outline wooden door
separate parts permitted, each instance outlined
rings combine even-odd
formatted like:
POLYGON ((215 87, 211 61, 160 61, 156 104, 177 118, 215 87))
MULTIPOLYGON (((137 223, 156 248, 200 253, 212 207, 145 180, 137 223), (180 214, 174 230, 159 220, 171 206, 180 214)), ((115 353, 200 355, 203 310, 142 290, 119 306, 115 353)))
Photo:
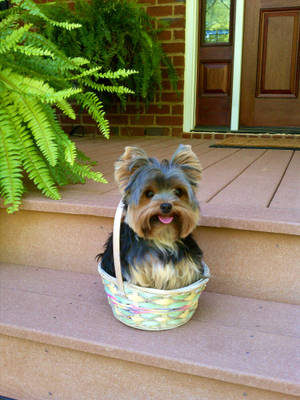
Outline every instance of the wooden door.
POLYGON ((199 43, 199 53, 196 114, 196 127, 201 127, 205 126, 218 127, 222 126, 229 127, 230 123, 231 109, 232 65, 233 43, 233 20, 235 0, 200 0, 200 17, 201 25, 199 43))
POLYGON ((300 29, 300 0, 245 0, 245 16, 241 95, 240 122, 240 127, 300 127, 299 65, 300 61, 299 55, 300 29))

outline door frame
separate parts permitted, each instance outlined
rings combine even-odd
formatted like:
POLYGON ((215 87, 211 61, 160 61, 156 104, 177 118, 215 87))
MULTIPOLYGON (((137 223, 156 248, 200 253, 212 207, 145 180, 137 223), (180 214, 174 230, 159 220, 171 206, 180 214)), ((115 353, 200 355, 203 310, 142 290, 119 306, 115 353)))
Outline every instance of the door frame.
MULTIPOLYGON (((193 131, 196 125, 196 107, 198 64, 199 27, 201 22, 199 16, 199 0, 186 0, 186 16, 185 39, 185 61, 184 84, 184 99, 183 128, 184 132, 189 132, 193 131)), ((231 108, 231 116, 230 131, 238 131, 239 127, 240 99, 242 60, 243 38, 244 16, 244 8, 245 0, 236 0, 235 17, 233 61, 232 101, 231 108)))

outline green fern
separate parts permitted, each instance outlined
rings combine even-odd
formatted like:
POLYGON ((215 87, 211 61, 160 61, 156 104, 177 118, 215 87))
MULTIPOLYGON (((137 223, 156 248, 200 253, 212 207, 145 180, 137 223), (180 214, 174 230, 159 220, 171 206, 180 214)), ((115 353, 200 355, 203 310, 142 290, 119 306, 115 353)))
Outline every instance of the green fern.
POLYGON ((59 108, 64 114, 73 119, 77 118, 71 104, 78 103, 95 119, 100 131, 107 139, 109 135, 109 125, 106 119, 102 101, 92 90, 94 77, 103 79, 97 90, 105 95, 112 92, 122 95, 133 92, 129 89, 115 84, 116 80, 134 74, 133 70, 103 71, 103 66, 91 65, 86 56, 76 55, 69 57, 64 53, 63 49, 44 36, 38 29, 38 21, 42 20, 45 25, 67 30, 69 34, 81 26, 75 22, 57 21, 45 12, 43 7, 36 4, 31 0, 12 0, 10 10, 0 11, 0 194, 9 213, 13 213, 19 209, 25 189, 23 182, 26 175, 44 195, 52 199, 60 199, 58 187, 70 183, 84 183, 87 178, 104 184, 106 181, 102 174, 92 169, 94 163, 76 148, 76 146, 65 133, 57 119, 54 107, 59 108))
POLYGON ((22 181, 22 172, 20 155, 14 139, 14 129, 13 125, 6 115, 5 109, 0 108, 0 193, 4 200, 4 205, 8 206, 8 211, 13 212, 17 210, 21 203, 21 198, 24 191, 24 187, 22 181))
POLYGON ((5 53, 9 51, 11 49, 17 49, 17 47, 23 37, 24 33, 28 31, 29 31, 32 26, 31 24, 27 24, 22 27, 20 27, 16 30, 9 34, 4 36, 4 38, 0 40, 0 53, 5 53))
MULTIPOLYGON (((135 93, 134 96, 137 101, 143 101, 147 105, 152 101, 157 93, 161 94, 162 88, 162 65, 166 70, 172 86, 176 91, 178 78, 171 60, 163 50, 162 46, 158 39, 158 34, 168 25, 147 15, 143 7, 132 0, 93 0, 89 1, 83 0, 74 0, 74 9, 70 10, 65 0, 56 0, 55 7, 43 6, 43 10, 49 17, 57 19, 65 19, 82 25, 82 29, 74 30, 70 34, 59 27, 51 25, 41 25, 47 37, 65 47, 68 56, 88 57, 96 65, 102 65, 104 69, 125 70, 125 76, 121 76, 120 72, 102 75, 97 73, 90 77, 94 84, 93 86, 90 81, 86 82, 95 93, 102 92, 98 85, 103 84, 101 78, 109 78, 112 88, 115 84, 114 80, 126 77, 126 86, 135 93), (128 76, 128 69, 132 69, 139 72, 128 76)), ((125 104, 123 94, 110 90, 111 93, 117 93, 123 105, 125 104)))
POLYGON ((23 166, 29 177, 42 192, 48 197, 55 199, 60 199, 60 196, 54 181, 49 173, 48 166, 41 153, 35 145, 29 130, 24 127, 22 119, 15 111, 17 111, 11 106, 6 109, 11 121, 14 126, 15 132, 19 132, 15 136, 23 166))
POLYGON ((105 114, 103 110, 103 105, 94 92, 86 92, 77 95, 77 99, 80 104, 81 104, 83 108, 87 109, 90 114, 94 119, 96 121, 97 125, 104 137, 109 138, 109 123, 105 118, 105 114))
POLYGON ((26 123, 28 127, 31 131, 34 138, 39 148, 50 165, 55 166, 57 161, 57 145, 55 141, 55 132, 53 132, 48 121, 47 117, 43 111, 42 106, 39 101, 33 98, 28 97, 20 95, 19 96, 14 93, 11 93, 11 97, 15 104, 18 112, 22 115, 24 123, 26 123))
POLYGON ((81 27, 81 24, 77 23, 72 23, 63 21, 61 22, 55 20, 50 18, 44 13, 42 11, 40 7, 30 0, 13 0, 12 3, 17 6, 21 7, 22 9, 27 11, 30 15, 40 18, 54 26, 60 27, 67 30, 70 30, 81 27))

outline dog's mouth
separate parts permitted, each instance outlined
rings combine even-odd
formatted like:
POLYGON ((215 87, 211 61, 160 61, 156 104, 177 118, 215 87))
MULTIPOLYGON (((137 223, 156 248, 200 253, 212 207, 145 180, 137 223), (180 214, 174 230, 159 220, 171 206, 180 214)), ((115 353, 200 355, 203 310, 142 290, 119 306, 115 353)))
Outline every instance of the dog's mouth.
POLYGON ((166 216, 158 215, 158 219, 161 223, 165 224, 169 224, 173 221, 174 217, 172 216, 166 216))
POLYGON ((160 215, 156 215, 151 218, 151 222, 161 222, 163 224, 167 225, 172 223, 174 219, 174 216, 169 215, 169 216, 160 215))

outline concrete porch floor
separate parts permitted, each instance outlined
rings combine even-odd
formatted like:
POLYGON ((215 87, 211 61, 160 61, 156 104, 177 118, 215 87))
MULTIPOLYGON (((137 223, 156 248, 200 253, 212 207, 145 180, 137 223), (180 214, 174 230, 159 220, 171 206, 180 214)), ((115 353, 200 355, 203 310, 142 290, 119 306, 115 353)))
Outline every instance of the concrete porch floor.
POLYGON ((107 180, 108 184, 101 184, 94 182, 89 182, 84 185, 70 185, 61 189, 62 200, 53 201, 36 192, 29 192, 24 199, 23 209, 50 212, 59 212, 109 217, 113 216, 120 197, 119 192, 113 178, 113 164, 122 153, 125 146, 138 146, 144 149, 148 155, 161 159, 170 157, 180 143, 190 144, 200 160, 204 171, 198 194, 202 213, 201 226, 218 227, 300 235, 300 151, 282 150, 218 148, 210 148, 211 141, 205 140, 164 137, 114 137, 109 140, 98 138, 84 138, 76 139, 78 147, 94 160, 98 162, 96 169, 102 172, 107 180))

